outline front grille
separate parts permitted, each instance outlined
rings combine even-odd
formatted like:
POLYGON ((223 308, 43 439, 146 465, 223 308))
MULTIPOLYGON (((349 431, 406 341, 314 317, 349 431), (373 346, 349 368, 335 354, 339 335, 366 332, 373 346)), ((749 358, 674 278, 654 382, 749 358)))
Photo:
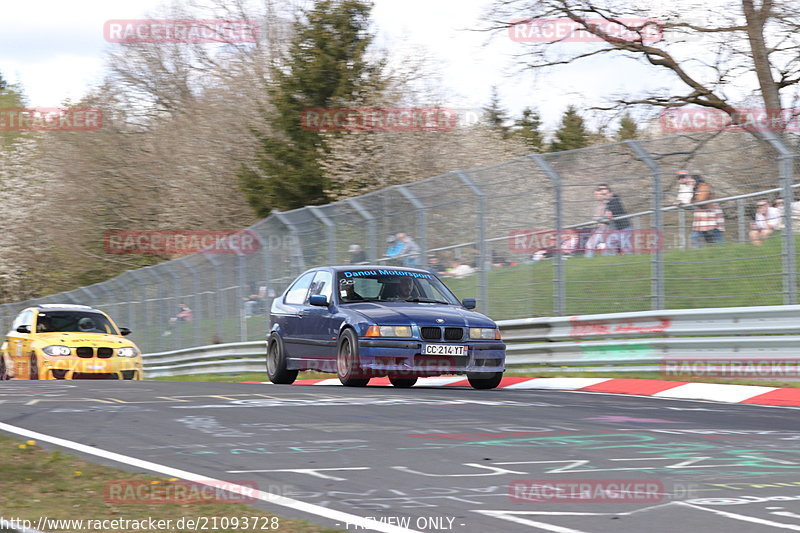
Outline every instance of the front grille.
POLYGON ((92 358, 94 355, 94 349, 91 347, 79 347, 77 348, 76 349, 76 354, 78 357, 87 358, 92 358))
POLYGON ((464 335, 463 328, 447 327, 449 328, 445 328, 444 336, 445 340, 452 341, 458 341, 462 339, 464 335))
POLYGON ((117 380, 119 376, 115 373, 77 373, 77 372, 72 375, 72 380, 92 380, 90 379, 99 380, 117 380))
POLYGON ((98 358, 108 358, 112 357, 113 353, 113 349, 108 347, 101 347, 97 349, 97 354, 98 358))
POLYGON ((426 340, 441 340, 441 328, 437 327, 421 327, 421 337, 426 340))

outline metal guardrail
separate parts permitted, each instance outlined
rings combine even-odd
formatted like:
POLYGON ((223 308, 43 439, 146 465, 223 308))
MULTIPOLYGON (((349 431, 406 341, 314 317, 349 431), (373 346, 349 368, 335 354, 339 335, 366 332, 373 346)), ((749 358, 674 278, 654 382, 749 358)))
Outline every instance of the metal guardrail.
MULTIPOLYGON (((507 367, 516 370, 523 368, 554 372, 566 370, 575 371, 577 367, 588 370, 640 371, 659 368, 640 364, 658 364, 668 358, 796 358, 800 344, 800 305, 652 311, 545 318, 533 318, 499 321, 504 340, 507 344, 507 367)), ((212 373, 265 372, 266 341, 256 341, 206 346, 144 355, 144 365, 147 378, 212 373)))

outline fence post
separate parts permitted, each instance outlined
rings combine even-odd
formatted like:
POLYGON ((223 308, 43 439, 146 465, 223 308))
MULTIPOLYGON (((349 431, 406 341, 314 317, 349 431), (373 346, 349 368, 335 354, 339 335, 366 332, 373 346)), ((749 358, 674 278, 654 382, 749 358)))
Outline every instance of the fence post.
POLYGON ((215 312, 214 307, 217 307, 222 300, 222 282, 218 263, 219 259, 212 256, 212 254, 202 254, 203 257, 209 262, 214 273, 215 285, 215 292, 214 297, 209 299, 209 312, 208 316, 211 318, 214 325, 214 342, 221 342, 221 335, 219 327, 220 317, 224 316, 224 313, 215 312))
POLYGON ((292 237, 293 248, 290 252, 290 272, 293 268, 295 270, 289 274, 291 275, 297 275, 305 270, 305 261, 301 245, 301 241, 298 236, 298 233, 294 225, 285 214, 277 210, 273 210, 272 213, 280 223, 282 223, 289 231, 292 237))
POLYGON ((422 268, 427 267, 427 252, 428 248, 427 243, 427 213, 425 204, 420 201, 405 185, 396 185, 397 190, 408 200, 417 211, 418 221, 418 233, 416 241, 421 250, 420 264, 422 268))
POLYGON ((744 199, 739 199, 736 201, 737 205, 738 231, 738 237, 740 243, 745 243, 747 238, 746 228, 746 224, 745 217, 746 219, 744 199))
POLYGON ((682 208, 678 208, 678 215, 679 229, 678 233, 679 237, 679 245, 681 250, 687 250, 686 227, 686 210, 682 208))
POLYGON ((565 316, 565 302, 566 300, 564 266, 562 254, 561 239, 563 226, 562 213, 562 182, 560 176, 552 167, 541 154, 530 154, 529 156, 549 178, 553 182, 555 197, 554 202, 555 214, 556 236, 556 248, 554 268, 554 312, 555 316, 565 316))
POLYGON ((490 263, 486 251, 486 195, 463 170, 453 171, 461 180, 465 184, 469 187, 472 192, 478 199, 477 233, 478 255, 478 260, 476 265, 478 269, 479 279, 479 304, 483 305, 482 310, 488 313, 488 266, 490 263))
POLYGON ((627 140, 626 142, 632 149, 638 158, 648 166, 652 174, 653 218, 652 228, 658 233, 661 244, 652 255, 651 266, 651 309, 664 309, 665 301, 664 274, 663 252, 664 236, 662 204, 662 171, 660 167, 647 151, 635 140, 627 140))
POLYGON ((795 247, 791 206, 794 195, 792 186, 794 160, 796 156, 774 132, 763 132, 762 134, 767 141, 779 154, 778 159, 782 191, 781 195, 784 200, 784 223, 782 256, 783 262, 783 272, 784 304, 789 306, 797 303, 797 281, 795 247))
MULTIPOLYGON (((359 201, 354 198, 344 200, 366 221, 367 227, 367 241, 365 247, 367 251, 367 258, 368 262, 372 263, 376 262, 379 255, 377 245, 377 235, 375 221, 375 217, 367 210, 363 206, 359 201)), ((424 249, 423 243, 420 241, 420 247, 424 249)))

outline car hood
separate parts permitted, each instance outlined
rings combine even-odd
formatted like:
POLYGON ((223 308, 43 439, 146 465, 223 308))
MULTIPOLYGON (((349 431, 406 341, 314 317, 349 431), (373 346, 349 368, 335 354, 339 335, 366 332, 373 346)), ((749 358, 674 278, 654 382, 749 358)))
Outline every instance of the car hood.
POLYGON ((476 327, 495 327, 495 323, 485 315, 453 305, 395 302, 365 302, 346 305, 346 309, 353 311, 378 324, 397 325, 414 324, 418 325, 476 327), (442 320, 445 322, 437 322, 437 318, 442 320))
POLYGON ((56 344, 70 346, 82 346, 86 345, 93 346, 110 346, 114 347, 135 346, 132 342, 115 335, 100 333, 61 332, 37 333, 35 340, 45 345, 56 344))

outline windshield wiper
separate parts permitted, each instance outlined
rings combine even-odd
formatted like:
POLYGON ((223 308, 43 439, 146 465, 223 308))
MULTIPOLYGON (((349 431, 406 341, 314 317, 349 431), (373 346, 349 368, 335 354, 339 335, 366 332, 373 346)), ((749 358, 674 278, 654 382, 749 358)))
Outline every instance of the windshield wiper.
POLYGON ((423 303, 435 303, 449 305, 455 305, 450 302, 432 299, 415 297, 413 298, 409 298, 405 300, 406 302, 423 303))

